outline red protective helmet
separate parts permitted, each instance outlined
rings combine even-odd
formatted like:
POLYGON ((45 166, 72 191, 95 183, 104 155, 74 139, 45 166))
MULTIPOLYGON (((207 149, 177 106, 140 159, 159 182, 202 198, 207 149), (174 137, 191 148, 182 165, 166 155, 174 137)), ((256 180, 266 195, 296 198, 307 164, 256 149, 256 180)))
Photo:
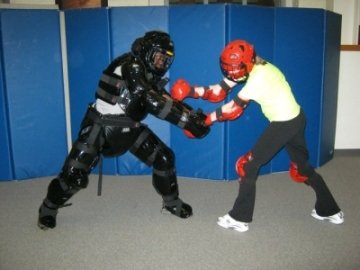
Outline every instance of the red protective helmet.
POLYGON ((233 81, 238 82, 246 79, 249 73, 253 69, 256 54, 255 53, 254 46, 243 40, 234 40, 226 45, 226 46, 222 52, 220 58, 220 65, 223 75, 227 78, 233 81))

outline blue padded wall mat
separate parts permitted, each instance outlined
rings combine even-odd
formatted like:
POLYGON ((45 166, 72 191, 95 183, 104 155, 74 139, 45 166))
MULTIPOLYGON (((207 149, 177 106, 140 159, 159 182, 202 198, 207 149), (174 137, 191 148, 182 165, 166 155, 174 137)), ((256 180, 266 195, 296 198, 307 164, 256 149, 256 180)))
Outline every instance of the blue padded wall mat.
MULTIPOLYGON (((307 124, 305 132, 305 136, 310 154, 310 163, 315 167, 319 166, 318 159, 321 119, 321 114, 324 71, 323 67, 324 57, 324 11, 319 9, 277 8, 275 12, 275 39, 274 62, 284 73, 287 78, 297 100, 302 107, 307 117, 307 124)), ((284 171, 288 170, 289 164, 289 159, 286 152, 282 151, 272 163, 272 171, 284 171)))
MULTIPOLYGON (((93 101, 98 82, 102 72, 111 61, 121 54, 130 51, 132 42, 138 37, 141 36, 146 32, 154 29, 167 31, 167 19, 168 17, 167 8, 163 7, 154 8, 144 7, 138 7, 134 8, 122 8, 78 10, 65 11, 66 19, 67 41, 69 60, 69 74, 72 120, 72 126, 73 140, 76 136, 88 103, 93 101)), ((149 174, 151 169, 139 161, 128 152, 122 156, 114 158, 109 158, 105 159, 103 172, 106 174, 149 174)), ((165 142, 169 142, 169 125, 150 116, 144 122, 150 126, 165 142)))
MULTIPOLYGON (((168 7, 128 7, 126 8, 111 8, 110 13, 110 35, 111 39, 110 43, 111 53, 111 58, 115 58, 124 53, 131 51, 131 45, 135 39, 142 36, 147 32, 153 30, 158 30, 168 32, 168 7)), ((151 168, 141 162, 129 152, 117 158, 118 174, 122 175, 137 174, 135 175, 151 174, 151 168)), ((170 124, 162 120, 160 120, 149 114, 147 118, 143 122, 148 125, 151 130, 166 144, 170 147, 170 124)))
MULTIPOLYGON (((75 140, 79 131, 81 122, 90 103, 95 102, 95 95, 99 80, 103 71, 110 62, 111 58, 110 37, 109 9, 103 8, 95 9, 77 9, 65 11, 65 18, 67 45, 69 81, 69 89, 71 116, 72 140, 75 140)), ((103 164, 103 174, 116 174, 118 169, 115 158, 105 158, 103 164)), ((95 168, 93 172, 98 172, 98 168, 95 168)))
POLYGON ((336 119, 337 115, 338 82, 339 78, 340 54, 341 28, 341 15, 326 11, 325 14, 325 51, 324 58, 325 56, 324 69, 324 90, 322 98, 322 107, 321 118, 322 118, 320 130, 321 135, 319 143, 320 144, 318 158, 318 165, 322 165, 324 164, 333 158, 335 142, 336 119))
POLYGON ((57 174, 67 150, 62 73, 62 68, 59 23, 59 13, 55 10, 22 10, 10 9, 1 11, 1 20, 4 78, 7 103, 10 142, 11 156, 14 168, 13 178, 20 179, 45 176, 57 174))
MULTIPOLYGON (((174 63, 169 73, 170 85, 179 78, 185 78, 193 85, 207 85, 219 82, 222 78, 218 60, 221 52, 227 42, 236 38, 243 38, 253 43, 259 55, 272 62, 284 72, 308 118, 306 133, 312 164, 317 167, 331 159, 334 143, 340 36, 341 16, 319 9, 270 8, 228 4, 188 5, 164 7, 101 8, 64 11, 65 15, 72 129, 72 140, 76 137, 88 104, 93 101, 98 82, 102 71, 113 58, 129 50, 134 39, 153 29, 168 31, 175 42, 176 55, 174 63), (259 16, 263 19, 254 23, 255 16, 259 16)), ((11 180, 53 175, 59 172, 67 152, 60 39, 59 12, 54 10, 12 10, 2 9, 0 13, 1 19, 0 99, 1 111, 0 137, 2 160, 0 167, 0 179, 11 180)), ((174 150, 176 157, 177 172, 179 176, 219 180, 231 180, 237 178, 234 169, 236 159, 249 150, 267 123, 258 106, 252 103, 240 119, 232 122, 214 124, 209 135, 201 140, 187 138, 180 129, 152 116, 144 120, 164 142, 174 150)), ((148 174, 152 171, 129 153, 120 157, 105 159, 104 174, 148 174)), ((282 150, 271 162, 262 168, 261 173, 288 171, 289 161, 286 152, 282 150)), ((225 103, 214 104, 202 100, 188 99, 184 101, 195 108, 201 108, 207 113, 225 103)), ((240 86, 227 100, 235 95, 240 86)))
MULTIPOLYGON (((9 134, 7 106, 4 76, 3 64, 2 34, 0 34, 0 158, 0 181, 13 179, 13 173, 12 154, 10 150, 9 134)), ((0 10, 0 33, 2 33, 2 21, 1 17, 2 13, 2 10, 0 10)))
MULTIPOLYGON (((229 5, 228 20, 228 41, 239 39, 243 39, 253 44, 258 55, 271 62, 273 58, 274 42, 274 8, 247 6, 229 5), (254 23, 254 17, 261 17, 261 23, 254 23)), ((225 147, 227 148, 226 169, 226 179, 238 179, 235 169, 235 164, 238 158, 251 149, 268 124, 268 120, 262 114, 260 106, 254 102, 251 102, 244 112, 242 116, 236 120, 227 122, 227 138, 225 147)), ((262 166, 259 174, 271 173, 271 163, 262 166)), ((238 92, 242 88, 242 84, 230 94, 228 100, 232 99, 238 92)))
POLYGON ((9 134, 10 136, 8 125, 7 110, 7 106, 4 86, 2 64, 2 57, 0 57, 0 115, 0 158, 1 156, 0 165, 0 180, 9 180, 13 179, 13 171, 12 154, 10 149, 9 134))
MULTIPOLYGON (((219 66, 219 54, 225 45, 226 39, 225 32, 226 26, 225 22, 226 18, 225 5, 195 5, 185 6, 170 6, 169 29, 176 46, 176 59, 170 71, 172 83, 181 78, 187 79, 191 85, 203 85, 216 84, 223 78, 219 66)), ((225 130, 223 124, 216 124, 211 127, 210 133, 204 139, 190 139, 185 136, 182 130, 173 126, 171 128, 171 146, 176 154, 177 171, 179 176, 219 180, 225 179, 225 163, 224 159, 226 154, 224 146, 225 140, 225 130)), ((194 108, 202 108, 205 112, 209 112, 220 106, 223 102, 217 104, 211 103, 198 99, 189 99, 184 101, 194 108)))

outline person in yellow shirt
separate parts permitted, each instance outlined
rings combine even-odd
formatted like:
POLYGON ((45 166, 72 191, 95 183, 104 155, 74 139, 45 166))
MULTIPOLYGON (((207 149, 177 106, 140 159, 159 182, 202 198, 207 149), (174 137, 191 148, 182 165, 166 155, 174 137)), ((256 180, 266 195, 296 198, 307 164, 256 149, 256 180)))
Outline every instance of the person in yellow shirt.
MULTIPOLYGON (((312 188, 316 195, 315 206, 310 215, 319 220, 326 220, 334 224, 340 224, 344 222, 344 215, 323 179, 309 163, 309 155, 304 135, 306 124, 306 118, 304 112, 298 104, 284 75, 278 68, 255 54, 254 46, 243 40, 235 40, 226 45, 220 56, 220 64, 224 79, 217 84, 204 87, 202 86, 193 87, 184 79, 177 80, 172 86, 171 93, 174 99, 182 100, 188 97, 205 99, 211 102, 219 102, 225 99, 231 90, 241 82, 245 82, 244 86, 232 100, 207 115, 206 124, 210 126, 217 121, 231 121, 237 119, 252 100, 259 104, 264 115, 270 123, 252 148, 236 161, 236 171, 239 176, 240 187, 238 195, 231 210, 225 215, 218 218, 218 223, 221 227, 233 229, 242 233, 249 229, 249 223, 252 222, 255 203, 256 183, 260 167, 268 163, 284 146, 290 157, 290 168, 289 172, 292 179, 297 182, 304 183, 312 188)), ((186 134, 191 137, 191 133, 186 134)))

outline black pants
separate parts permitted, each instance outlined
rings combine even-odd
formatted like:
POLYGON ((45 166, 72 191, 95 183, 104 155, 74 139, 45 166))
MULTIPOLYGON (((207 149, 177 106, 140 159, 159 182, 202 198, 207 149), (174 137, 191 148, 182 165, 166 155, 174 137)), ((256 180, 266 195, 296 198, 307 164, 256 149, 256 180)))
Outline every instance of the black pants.
POLYGON ((298 165, 299 174, 309 177, 305 183, 312 187, 316 195, 316 199, 315 208, 318 214, 322 216, 329 216, 335 214, 340 211, 338 206, 326 184, 322 178, 308 162, 309 156, 305 140, 304 134, 306 119, 302 110, 299 115, 292 120, 281 122, 271 122, 260 137, 251 151, 252 155, 252 159, 244 166, 245 175, 242 179, 239 189, 239 192, 232 209, 229 213, 234 219, 245 222, 250 222, 252 221, 255 204, 256 190, 256 182, 260 167, 270 161, 279 151, 285 147, 289 155, 291 161, 298 165))

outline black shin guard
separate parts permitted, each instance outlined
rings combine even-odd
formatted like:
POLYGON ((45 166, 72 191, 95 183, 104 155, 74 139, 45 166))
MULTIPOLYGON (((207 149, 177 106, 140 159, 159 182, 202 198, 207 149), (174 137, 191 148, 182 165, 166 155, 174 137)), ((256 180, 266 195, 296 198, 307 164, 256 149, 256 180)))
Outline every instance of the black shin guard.
POLYGON ((158 193, 162 195, 163 201, 163 208, 170 212, 172 214, 177 216, 181 218, 189 218, 192 214, 192 210, 191 206, 185 203, 178 197, 179 195, 176 175, 173 168, 167 171, 161 171, 154 169, 153 172, 153 185, 158 193))
POLYGON ((58 209, 64 207, 72 205, 70 204, 64 204, 80 189, 76 188, 70 188, 62 179, 57 178, 53 179, 48 188, 47 197, 43 201, 39 209, 39 213, 38 224, 39 228, 44 230, 56 228, 56 217, 58 213, 58 209))
POLYGON ((189 218, 192 214, 192 210, 191 206, 183 202, 178 196, 179 194, 175 166, 175 157, 173 151, 168 147, 149 129, 144 129, 140 135, 137 138, 134 144, 130 150, 132 153, 146 164, 153 167, 153 185, 158 194, 162 196, 163 200, 163 208, 172 214, 182 218, 189 218))

